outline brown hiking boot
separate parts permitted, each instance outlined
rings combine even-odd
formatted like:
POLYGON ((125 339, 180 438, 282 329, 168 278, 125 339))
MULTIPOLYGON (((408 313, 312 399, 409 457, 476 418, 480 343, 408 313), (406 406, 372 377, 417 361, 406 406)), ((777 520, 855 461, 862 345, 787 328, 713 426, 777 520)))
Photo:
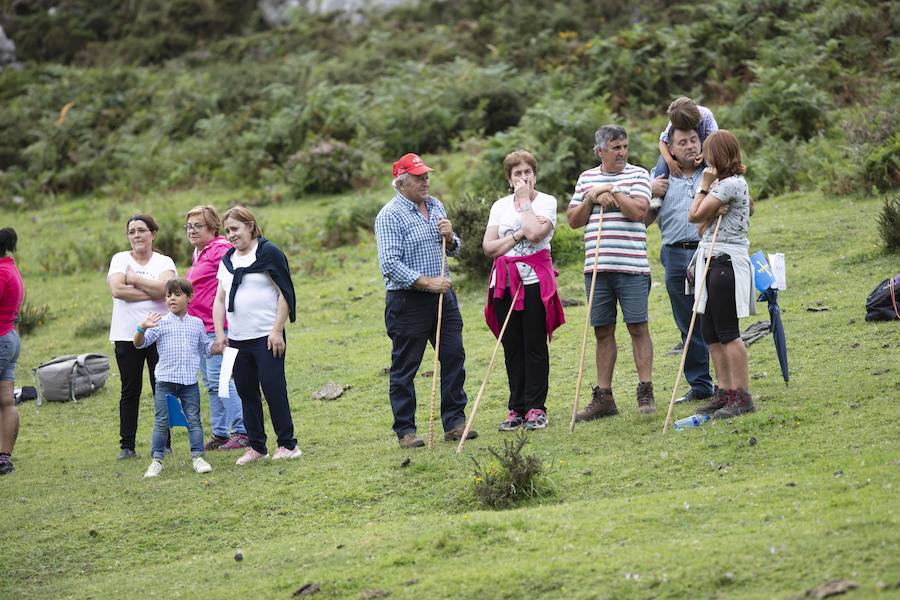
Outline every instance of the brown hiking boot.
POLYGON ((576 422, 583 421, 588 421, 600 418, 618 415, 618 410, 613 397, 612 391, 608 388, 602 389, 594 386, 592 400, 584 410, 578 412, 575 418, 576 422))
POLYGON ((636 393, 639 414, 646 415, 654 414, 656 410, 653 391, 653 386, 652 382, 639 382, 636 393))
POLYGON ((399 446, 404 449, 420 447, 426 446, 424 440, 416 436, 415 432, 411 432, 406 434, 398 440, 399 446))
POLYGON ((747 413, 755 411, 755 407, 752 402, 752 396, 746 390, 727 390, 728 396, 728 401, 725 407, 718 410, 713 414, 713 418, 720 419, 727 419, 747 413))
POLYGON ((720 409, 726 406, 728 398, 727 391, 717 387, 713 395, 707 403, 696 410, 696 414, 706 415, 707 414, 711 415, 720 409))
MULTIPOLYGON (((465 424, 463 423, 458 425, 450 430, 445 432, 444 436, 444 440, 448 442, 454 441, 458 441, 461 439, 465 429, 465 424)), ((474 430, 470 429, 467 435, 466 439, 474 439, 478 437, 478 433, 474 430)))

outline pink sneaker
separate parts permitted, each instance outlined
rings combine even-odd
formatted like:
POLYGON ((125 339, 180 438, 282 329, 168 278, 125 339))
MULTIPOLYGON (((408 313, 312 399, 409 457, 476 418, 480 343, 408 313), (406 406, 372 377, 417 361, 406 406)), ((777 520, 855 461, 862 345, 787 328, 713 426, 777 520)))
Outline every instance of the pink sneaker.
POLYGON ((294 459, 300 457, 302 453, 298 446, 294 448, 295 449, 290 450, 284 447, 279 446, 273 455, 272 460, 289 459, 294 459))
POLYGON ((258 452, 252 448, 247 448, 244 454, 236 461, 236 465, 243 465, 261 460, 268 459, 270 455, 266 454, 262 454, 258 452))
POLYGON ((234 434, 218 448, 224 450, 241 449, 249 447, 249 439, 247 435, 238 433, 239 434, 234 434))

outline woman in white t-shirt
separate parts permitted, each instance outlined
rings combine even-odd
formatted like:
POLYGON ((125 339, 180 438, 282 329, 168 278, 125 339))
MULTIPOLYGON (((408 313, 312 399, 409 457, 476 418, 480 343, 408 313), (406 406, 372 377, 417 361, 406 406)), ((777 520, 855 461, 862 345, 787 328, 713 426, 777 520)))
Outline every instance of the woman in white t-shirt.
POLYGON ((224 234, 234 247, 223 255, 217 275, 219 283, 213 307, 213 319, 216 335, 214 351, 222 351, 226 345, 238 350, 233 369, 235 384, 242 403, 244 423, 250 445, 236 463, 242 465, 268 458, 260 387, 265 396, 278 445, 272 460, 298 458, 301 454, 295 437, 286 384, 285 367, 285 326, 288 319, 295 321, 295 293, 286 256, 275 244, 264 238, 254 215, 244 207, 236 206, 226 212, 223 219, 224 234), (229 328, 227 338, 224 327, 226 314, 229 328))
POLYGON ((120 252, 112 257, 107 279, 113 298, 113 307, 109 339, 115 344, 115 353, 121 381, 120 407, 120 460, 136 457, 135 444, 140 396, 142 392, 143 370, 146 361, 152 389, 155 395, 155 368, 158 361, 158 355, 155 345, 140 350, 134 347, 133 340, 136 326, 151 312, 163 314, 167 311, 164 301, 165 293, 165 282, 177 276, 175 264, 170 257, 153 251, 153 244, 159 228, 155 220, 150 215, 138 214, 128 219, 126 231, 132 251, 120 252))
POLYGON ((545 404, 548 390, 549 368, 548 337, 564 320, 556 289, 555 275, 550 254, 550 242, 556 225, 557 203, 555 198, 535 189, 537 167, 535 158, 528 151, 518 150, 506 156, 503 162, 507 180, 513 193, 498 200, 492 206, 483 241, 483 250, 487 256, 495 259, 491 275, 489 299, 485 311, 486 320, 496 336, 510 309, 514 296, 517 302, 502 339, 510 391, 507 418, 499 426, 500 431, 510 431, 525 427, 529 429, 544 429, 548 422, 545 404))

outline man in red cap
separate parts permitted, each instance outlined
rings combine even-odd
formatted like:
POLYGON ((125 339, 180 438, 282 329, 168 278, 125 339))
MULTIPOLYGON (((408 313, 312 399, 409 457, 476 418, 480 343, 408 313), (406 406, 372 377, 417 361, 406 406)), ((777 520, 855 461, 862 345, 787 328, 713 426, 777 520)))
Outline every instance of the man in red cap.
MULTIPOLYGON (((386 288, 385 324, 392 344, 389 393, 394 419, 393 427, 401 448, 422 447, 425 442, 416 435, 415 415, 416 403, 414 380, 422 360, 426 344, 435 340, 439 296, 444 293, 439 359, 441 364, 441 419, 447 441, 460 440, 465 424, 465 353, 462 342, 462 321, 456 297, 451 288, 449 267, 442 275, 442 238, 446 241, 447 255, 458 256, 460 240, 453 230, 442 203, 429 195, 429 172, 433 171, 417 154, 408 153, 394 163, 392 186, 397 194, 380 211, 375 222, 379 261, 386 288)), ((469 431, 469 439, 478 436, 474 431, 469 431)))

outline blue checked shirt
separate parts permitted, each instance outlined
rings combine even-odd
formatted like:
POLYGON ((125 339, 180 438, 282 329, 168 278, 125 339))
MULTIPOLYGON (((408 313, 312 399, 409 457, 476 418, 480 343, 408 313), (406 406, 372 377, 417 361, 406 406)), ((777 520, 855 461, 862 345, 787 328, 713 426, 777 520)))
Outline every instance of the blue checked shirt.
MULTIPOLYGON (((437 228, 437 220, 447 218, 443 203, 430 195, 425 201, 429 214, 427 221, 414 203, 398 193, 394 198, 381 209, 376 218, 375 225, 379 262, 386 290, 401 290, 410 289, 414 281, 422 276, 439 277, 441 273, 441 237, 437 228)), ((454 233, 455 248, 446 252, 450 256, 457 256, 461 247, 459 237, 454 233)), ((450 280, 449 264, 445 269, 444 276, 450 280)))
POLYGON ((155 370, 155 377, 157 381, 187 385, 198 383, 197 374, 200 364, 200 359, 209 355, 213 341, 207 338, 205 327, 201 319, 187 314, 182 320, 172 313, 166 313, 157 326, 147 329, 144 335, 144 343, 138 348, 145 348, 156 342, 159 360, 155 370))
MULTIPOLYGON (((658 225, 660 229, 663 244, 667 245, 679 242, 685 242, 698 241, 696 224, 688 222, 688 213, 695 195, 696 191, 700 189, 700 182, 702 174, 702 169, 695 169, 693 177, 680 177, 670 174, 668 181, 668 188, 658 214, 658 225)), ((655 169, 650 173, 651 181, 655 176, 655 169)))

